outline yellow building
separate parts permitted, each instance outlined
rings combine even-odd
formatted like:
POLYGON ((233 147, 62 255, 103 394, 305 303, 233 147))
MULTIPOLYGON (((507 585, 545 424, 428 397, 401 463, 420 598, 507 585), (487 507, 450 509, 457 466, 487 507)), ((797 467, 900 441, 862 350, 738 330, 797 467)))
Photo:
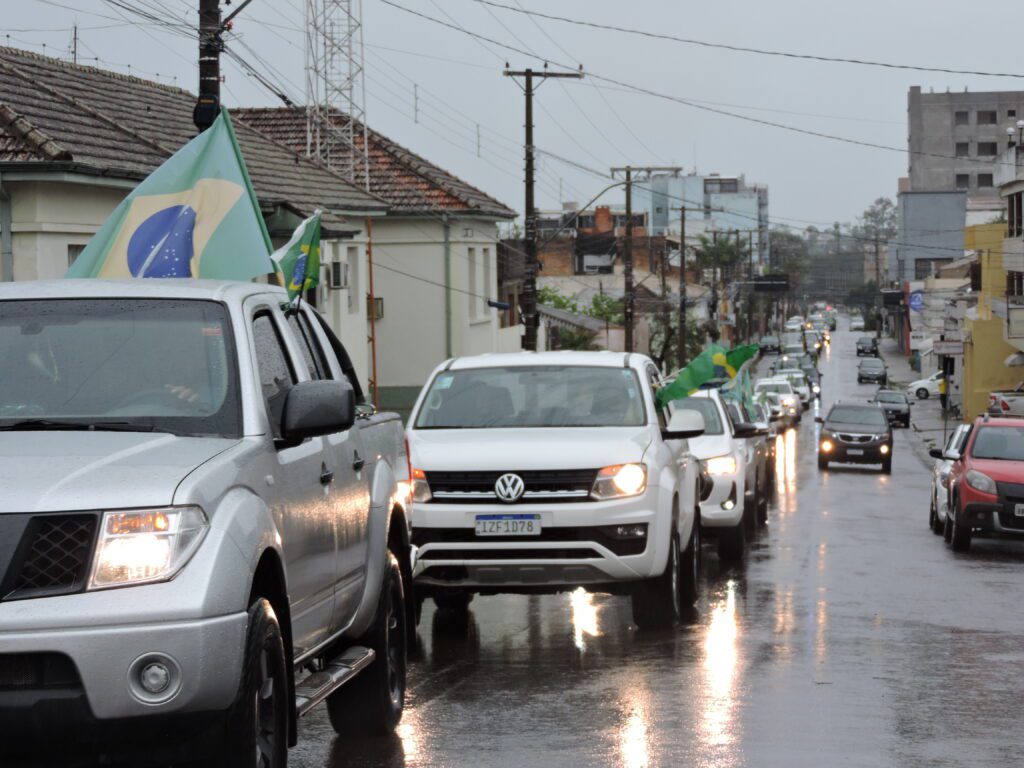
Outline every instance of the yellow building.
POLYGON ((965 251, 978 253, 981 270, 981 285, 976 306, 967 311, 964 321, 963 402, 962 412, 966 422, 986 411, 990 391, 1015 387, 1024 377, 1024 369, 1007 367, 1004 363, 1005 358, 1019 351, 1004 340, 1005 318, 992 313, 992 302, 1005 303, 1006 277, 1002 253, 1006 226, 1004 222, 970 226, 965 229, 965 251))

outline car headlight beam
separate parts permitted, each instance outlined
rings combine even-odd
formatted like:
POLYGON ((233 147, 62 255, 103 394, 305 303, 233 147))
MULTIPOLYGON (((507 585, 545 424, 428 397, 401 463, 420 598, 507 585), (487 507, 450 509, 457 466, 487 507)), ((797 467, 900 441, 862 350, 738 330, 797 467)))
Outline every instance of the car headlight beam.
POLYGON ((601 500, 634 496, 642 494, 646 488, 646 465, 635 463, 616 465, 603 468, 599 471, 593 485, 591 495, 595 498, 601 500))
POLYGON ((174 577, 187 563, 198 548, 209 527, 209 523, 203 510, 195 506, 135 510, 107 511, 103 516, 88 588, 97 589, 166 581, 174 577))
POLYGON ((737 470, 737 462, 735 457, 731 455, 725 455, 708 459, 704 461, 706 470, 709 475, 716 476, 736 474, 737 470))

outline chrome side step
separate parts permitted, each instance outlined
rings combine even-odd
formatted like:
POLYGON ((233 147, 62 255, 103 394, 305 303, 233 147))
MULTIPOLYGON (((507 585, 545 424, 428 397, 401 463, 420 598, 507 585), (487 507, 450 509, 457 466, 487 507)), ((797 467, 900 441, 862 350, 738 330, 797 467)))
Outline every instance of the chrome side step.
POLYGON ((296 686, 295 704, 298 718, 304 716, 329 696, 333 692, 352 679, 361 671, 371 664, 376 656, 374 650, 360 646, 354 646, 331 662, 326 668, 309 676, 296 686))

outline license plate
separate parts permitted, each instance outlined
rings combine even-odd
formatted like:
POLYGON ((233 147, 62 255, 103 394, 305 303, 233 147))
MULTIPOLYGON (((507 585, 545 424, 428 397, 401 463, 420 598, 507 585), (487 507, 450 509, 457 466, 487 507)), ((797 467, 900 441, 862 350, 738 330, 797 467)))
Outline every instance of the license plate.
POLYGON ((1018 503, 1015 504, 1014 513, 1015 517, 1024 517, 1024 504, 1018 503))
POLYGON ((498 514, 496 515, 477 515, 475 521, 475 535, 480 536, 539 536, 541 532, 541 522, 539 514, 498 514))
POLYGON ((853 456, 860 456, 864 455, 864 449, 848 449, 847 454, 853 456))

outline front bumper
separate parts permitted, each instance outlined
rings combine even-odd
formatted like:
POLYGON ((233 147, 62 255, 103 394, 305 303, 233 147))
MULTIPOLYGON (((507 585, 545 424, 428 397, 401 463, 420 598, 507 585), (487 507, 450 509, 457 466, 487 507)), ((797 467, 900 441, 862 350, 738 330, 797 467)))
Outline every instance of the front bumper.
POLYGON ((886 410, 887 417, 890 423, 899 423, 909 427, 910 421, 910 414, 909 410, 905 411, 886 410))
POLYGON ((880 464, 892 458, 892 444, 882 441, 867 443, 846 443, 837 439, 832 439, 832 451, 824 451, 819 441, 819 457, 825 457, 828 462, 862 464, 880 464), (887 452, 881 451, 884 446, 887 452))
MULTIPOLYGON (((237 695, 248 615, 241 613, 208 619, 118 626, 89 626, 98 622, 96 615, 71 617, 64 628, 17 632, 0 630, 0 654, 59 654, 69 659, 77 672, 77 680, 70 679, 57 690, 42 684, 0 688, 0 733, 25 727, 26 721, 50 728, 62 725, 48 717, 84 704, 94 718, 101 721, 226 709, 237 695), (163 701, 146 701, 132 683, 138 659, 158 656, 168 659, 179 674, 163 701)), ((30 611, 33 599, 6 605, 30 611)))
POLYGON ((649 487, 642 495, 621 500, 524 504, 466 504, 430 502, 413 507, 413 544, 418 548, 413 573, 416 585, 426 593, 442 589, 468 589, 474 591, 559 591, 581 586, 633 581, 661 574, 668 556, 671 522, 670 515, 659 512, 658 489, 649 487), (537 536, 476 536, 475 531, 476 515, 510 514, 539 514, 541 535, 537 536), (613 539, 606 531, 611 526, 646 524, 646 536, 641 539, 613 539))
POLYGON ((878 374, 872 373, 864 374, 866 373, 858 373, 858 383, 885 383, 887 380, 887 374, 883 373, 878 374))
POLYGON ((735 527, 742 520, 744 504, 742 474, 713 476, 709 478, 713 484, 711 492, 700 504, 702 527, 711 529, 718 528, 735 527))
POLYGON ((993 534, 1015 536, 1024 536, 1024 517, 1016 517, 1015 512, 1015 504, 1011 502, 992 503, 984 502, 975 502, 966 504, 963 512, 965 520, 972 528, 984 534, 993 534))

